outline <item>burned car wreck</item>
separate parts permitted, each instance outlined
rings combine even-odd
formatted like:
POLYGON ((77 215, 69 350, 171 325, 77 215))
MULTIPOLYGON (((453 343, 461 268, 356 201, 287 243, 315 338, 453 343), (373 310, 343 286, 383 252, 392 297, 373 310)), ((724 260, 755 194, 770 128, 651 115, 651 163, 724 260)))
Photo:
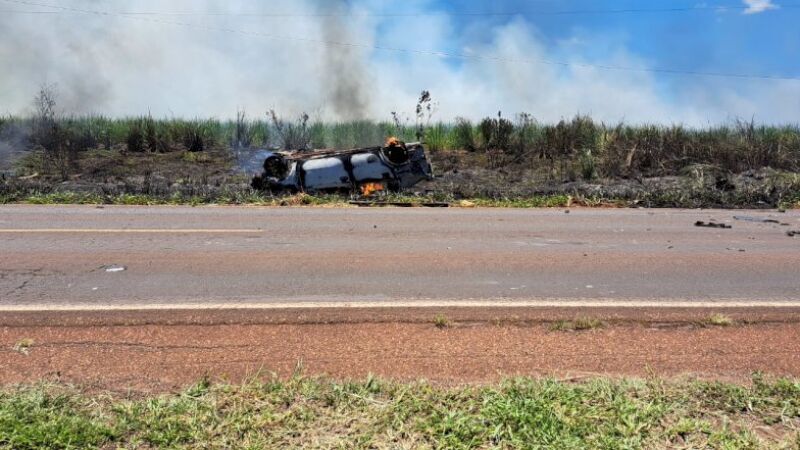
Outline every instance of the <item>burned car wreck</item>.
POLYGON ((411 187, 421 181, 432 179, 432 169, 421 143, 406 144, 391 137, 383 147, 373 147, 345 150, 331 150, 280 152, 266 152, 262 174, 253 178, 252 186, 257 189, 275 192, 322 192, 341 191, 360 192, 367 195, 373 191, 387 190, 395 192, 411 187))

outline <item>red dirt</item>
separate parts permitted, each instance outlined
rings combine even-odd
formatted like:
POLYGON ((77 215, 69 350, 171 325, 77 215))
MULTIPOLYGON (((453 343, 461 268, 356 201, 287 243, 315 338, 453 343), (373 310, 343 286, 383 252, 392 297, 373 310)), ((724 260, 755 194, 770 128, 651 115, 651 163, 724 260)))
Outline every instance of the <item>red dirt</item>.
POLYGON ((110 389, 170 390, 196 381, 205 375, 234 382, 262 373, 288 376, 300 365, 308 375, 326 374, 337 378, 363 377, 369 374, 396 379, 426 379, 443 383, 488 382, 515 375, 573 377, 596 376, 646 376, 652 374, 671 377, 686 375, 743 382, 755 371, 784 376, 800 376, 800 327, 795 323, 762 323, 724 327, 703 327, 686 322, 664 326, 653 323, 616 323, 605 328, 578 332, 551 331, 547 323, 497 324, 490 322, 459 323, 440 330, 431 323, 306 323, 170 325, 156 324, 97 326, 52 326, 22 325, 0 327, 0 354, 3 361, 0 384, 54 380, 110 389), (12 348, 24 340, 33 340, 26 354, 12 348))

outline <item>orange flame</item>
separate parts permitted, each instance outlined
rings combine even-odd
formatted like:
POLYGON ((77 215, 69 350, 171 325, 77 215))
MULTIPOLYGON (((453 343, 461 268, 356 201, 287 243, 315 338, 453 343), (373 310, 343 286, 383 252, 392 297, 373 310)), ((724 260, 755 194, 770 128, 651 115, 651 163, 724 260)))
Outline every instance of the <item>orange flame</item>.
POLYGON ((397 137, 391 136, 392 137, 388 137, 385 143, 384 147, 392 147, 397 146, 401 147, 404 145, 402 141, 400 141, 397 137))
POLYGON ((360 185, 361 192, 363 196, 368 197, 379 191, 384 191, 384 184, 377 182, 368 182, 360 185))

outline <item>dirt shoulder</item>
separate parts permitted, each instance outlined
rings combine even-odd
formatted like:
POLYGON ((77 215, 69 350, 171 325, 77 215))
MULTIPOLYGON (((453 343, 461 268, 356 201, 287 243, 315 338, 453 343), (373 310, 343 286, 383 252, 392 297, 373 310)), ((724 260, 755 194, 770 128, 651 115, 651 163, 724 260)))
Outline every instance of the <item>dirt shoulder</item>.
POLYGON ((490 316, 466 309, 406 311, 402 321, 393 313, 366 310, 340 316, 294 311, 261 313, 244 311, 210 313, 166 312, 127 314, 118 311, 105 317, 67 313, 46 321, 43 314, 6 314, 0 327, 0 352, 4 361, 0 383, 28 383, 47 380, 82 384, 105 389, 172 390, 197 381, 204 376, 235 382, 271 372, 285 378, 300 368, 309 375, 327 375, 338 379, 361 378, 371 374, 397 380, 425 379, 445 383, 483 383, 519 375, 572 379, 596 376, 687 376, 745 382, 757 371, 779 376, 800 376, 800 330, 797 311, 765 310, 733 310, 715 314, 712 310, 629 311, 565 310, 492 311, 490 316))

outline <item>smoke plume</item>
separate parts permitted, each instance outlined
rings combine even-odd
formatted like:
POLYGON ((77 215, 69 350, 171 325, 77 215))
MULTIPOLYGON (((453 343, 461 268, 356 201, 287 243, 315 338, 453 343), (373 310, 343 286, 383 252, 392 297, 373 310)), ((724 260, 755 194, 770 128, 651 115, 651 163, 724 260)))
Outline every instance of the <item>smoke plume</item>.
POLYGON ((343 19, 345 14, 352 11, 343 3, 337 2, 324 2, 319 9, 323 18, 321 25, 322 39, 331 44, 324 52, 324 69, 320 75, 323 80, 326 98, 330 102, 329 106, 338 120, 352 120, 368 118, 368 108, 369 102, 368 83, 369 73, 365 63, 368 57, 362 47, 352 47, 333 43, 352 43, 359 42, 359 36, 353 32, 354 27, 343 19))
POLYGON ((469 25, 437 12, 434 1, 366 0, 274 0, 266 3, 249 0, 135 0, 127 1, 76 0, 49 3, 69 10, 10 3, 1 7, 22 12, 0 15, 0 114, 30 114, 32 98, 43 83, 58 85, 60 110, 67 114, 99 113, 114 116, 138 115, 233 118, 238 110, 246 110, 250 117, 262 117, 271 108, 290 118, 304 111, 321 120, 373 119, 388 120, 391 110, 412 116, 418 93, 429 89, 439 106, 434 121, 493 116, 501 109, 506 117, 525 111, 542 121, 553 121, 582 112, 602 121, 655 122, 700 125, 725 121, 733 117, 754 117, 761 122, 786 122, 800 117, 799 82, 793 81, 734 80, 698 77, 666 77, 647 71, 653 64, 627 47, 626 41, 592 34, 589 44, 609 49, 602 59, 590 59, 580 30, 567 39, 546 39, 529 18, 471 18, 469 25), (643 71, 608 71, 593 66, 623 66, 643 71), (478 57, 458 59, 442 56, 439 51, 478 57), (403 18, 373 14, 402 10, 403 18), (567 61, 569 65, 550 64, 546 61, 567 61))

